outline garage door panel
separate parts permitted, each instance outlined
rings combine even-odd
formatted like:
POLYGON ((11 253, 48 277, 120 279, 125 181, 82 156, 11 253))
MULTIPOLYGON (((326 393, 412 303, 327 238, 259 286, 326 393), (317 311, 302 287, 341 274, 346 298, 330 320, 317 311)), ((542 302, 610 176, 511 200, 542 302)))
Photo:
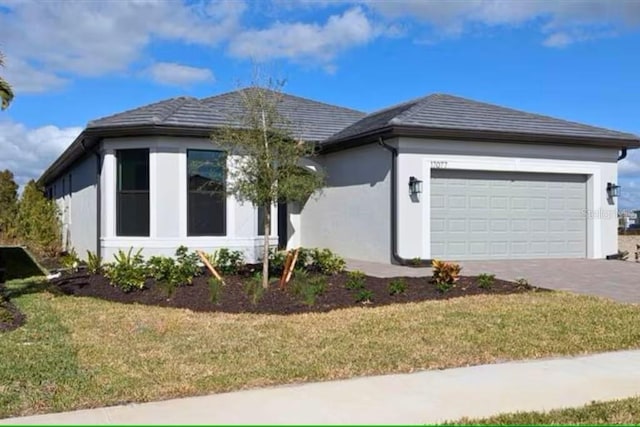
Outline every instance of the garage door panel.
POLYGON ((576 175, 441 170, 432 170, 431 191, 431 248, 433 258, 458 259, 470 259, 546 257, 586 257, 586 176, 576 175))

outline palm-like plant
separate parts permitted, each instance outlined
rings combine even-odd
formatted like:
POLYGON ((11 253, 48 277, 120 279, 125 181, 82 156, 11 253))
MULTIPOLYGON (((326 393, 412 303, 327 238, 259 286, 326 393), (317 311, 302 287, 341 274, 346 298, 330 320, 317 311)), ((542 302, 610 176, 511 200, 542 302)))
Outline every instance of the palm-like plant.
MULTIPOLYGON (((1 108, 2 110, 6 109, 14 98, 14 94, 10 84, 1 77, 0 78, 0 90, 1 108)), ((0 51, 0 67, 4 66, 4 56, 0 51)))

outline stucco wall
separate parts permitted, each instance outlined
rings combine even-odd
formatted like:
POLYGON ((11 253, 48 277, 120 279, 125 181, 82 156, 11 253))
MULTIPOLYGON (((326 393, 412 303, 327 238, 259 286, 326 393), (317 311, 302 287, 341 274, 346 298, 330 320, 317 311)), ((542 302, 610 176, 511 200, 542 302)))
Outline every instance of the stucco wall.
POLYGON ((372 144, 321 156, 319 162, 326 173, 327 185, 318 196, 307 201, 302 208, 299 219, 300 233, 291 238, 305 247, 326 247, 347 258, 385 262, 390 262, 390 180, 391 154, 380 145, 372 144))
POLYGON ((617 252, 617 200, 608 201, 606 193, 607 182, 617 183, 617 150, 596 147, 457 141, 443 141, 412 138, 401 138, 399 142, 398 177, 399 194, 398 213, 398 251, 400 256, 407 258, 417 257, 431 258, 430 237, 430 177, 432 168, 525 172, 543 172, 587 175, 587 257, 592 258, 601 258, 617 252), (424 181, 424 191, 419 201, 411 200, 408 193, 408 182, 410 175, 424 181))
MULTIPOLYGON (((211 150, 216 148, 209 139, 203 138, 157 137, 107 139, 102 142, 101 149, 104 157, 102 175, 102 197, 103 211, 102 234, 102 248, 104 259, 111 259, 118 249, 142 248, 145 256, 157 254, 164 255, 173 255, 177 246, 184 245, 193 250, 199 249, 210 252, 223 247, 244 252, 248 262, 256 261, 261 255, 262 237, 257 235, 257 209, 249 203, 241 203, 231 196, 227 196, 226 211, 227 236, 187 236, 187 149, 200 149, 211 150), (150 148, 150 237, 125 237, 116 235, 116 150, 129 148, 150 148)), ((277 225, 275 207, 272 212, 272 244, 277 245, 277 225)))
POLYGON ((97 224, 96 217, 97 205, 96 201, 97 193, 96 183, 97 163, 95 155, 88 155, 78 162, 54 182, 53 186, 54 190, 53 194, 59 210, 62 224, 63 243, 67 249, 73 248, 81 259, 86 259, 87 251, 97 252, 97 224))

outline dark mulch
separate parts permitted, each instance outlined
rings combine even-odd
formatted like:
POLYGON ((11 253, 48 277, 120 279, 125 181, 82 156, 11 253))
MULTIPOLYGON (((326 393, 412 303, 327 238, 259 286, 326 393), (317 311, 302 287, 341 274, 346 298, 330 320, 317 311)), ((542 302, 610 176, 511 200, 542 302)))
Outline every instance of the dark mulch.
POLYGON ((25 316, 14 304, 9 301, 3 299, 0 294, 0 333, 10 331, 16 329, 24 324, 25 320, 25 316))
POLYGON ((391 304, 443 299, 482 294, 509 294, 536 291, 541 289, 496 279, 494 285, 489 289, 480 288, 475 277, 461 277, 454 288, 444 293, 437 290, 427 277, 419 278, 402 277, 407 285, 406 293, 392 296, 388 292, 389 279, 366 277, 366 289, 371 290, 374 296, 371 302, 364 304, 355 302, 357 291, 345 289, 346 273, 329 276, 325 292, 317 298, 313 306, 306 305, 299 296, 294 295, 290 290, 280 290, 276 284, 272 284, 255 306, 245 294, 243 282, 247 280, 246 276, 231 276, 225 278, 226 284, 223 288, 218 304, 211 303, 208 282, 210 276, 206 274, 195 278, 192 285, 178 287, 171 298, 167 298, 166 291, 151 279, 147 280, 144 289, 126 293, 111 285, 104 276, 75 273, 53 280, 52 284, 65 294, 69 295, 94 297, 112 301, 131 304, 135 303, 168 307, 186 308, 195 311, 207 312, 211 311, 237 313, 245 312, 279 314, 289 314, 307 312, 325 312, 335 309, 365 305, 371 307, 391 304))

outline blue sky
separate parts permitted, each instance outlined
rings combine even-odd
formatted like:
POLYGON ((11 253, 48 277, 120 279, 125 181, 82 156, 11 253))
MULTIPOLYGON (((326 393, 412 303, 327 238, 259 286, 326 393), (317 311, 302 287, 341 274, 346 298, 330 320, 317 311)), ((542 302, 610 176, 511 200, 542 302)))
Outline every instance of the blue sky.
MULTIPOLYGON (((255 63, 265 72, 287 80, 286 92, 368 112, 437 91, 609 128, 640 134, 640 1, 575 0, 562 2, 540 1, 360 1, 164 1, 0 1, 0 48, 5 54, 6 67, 0 73, 15 86, 16 98, 10 108, 0 114, 0 169, 11 168, 21 183, 38 175, 71 142, 89 120, 170 97, 184 95, 203 97, 234 89, 250 80, 255 63)), ((640 184, 635 183, 640 170, 640 155, 633 152, 620 166, 621 208, 640 207, 640 184)))

